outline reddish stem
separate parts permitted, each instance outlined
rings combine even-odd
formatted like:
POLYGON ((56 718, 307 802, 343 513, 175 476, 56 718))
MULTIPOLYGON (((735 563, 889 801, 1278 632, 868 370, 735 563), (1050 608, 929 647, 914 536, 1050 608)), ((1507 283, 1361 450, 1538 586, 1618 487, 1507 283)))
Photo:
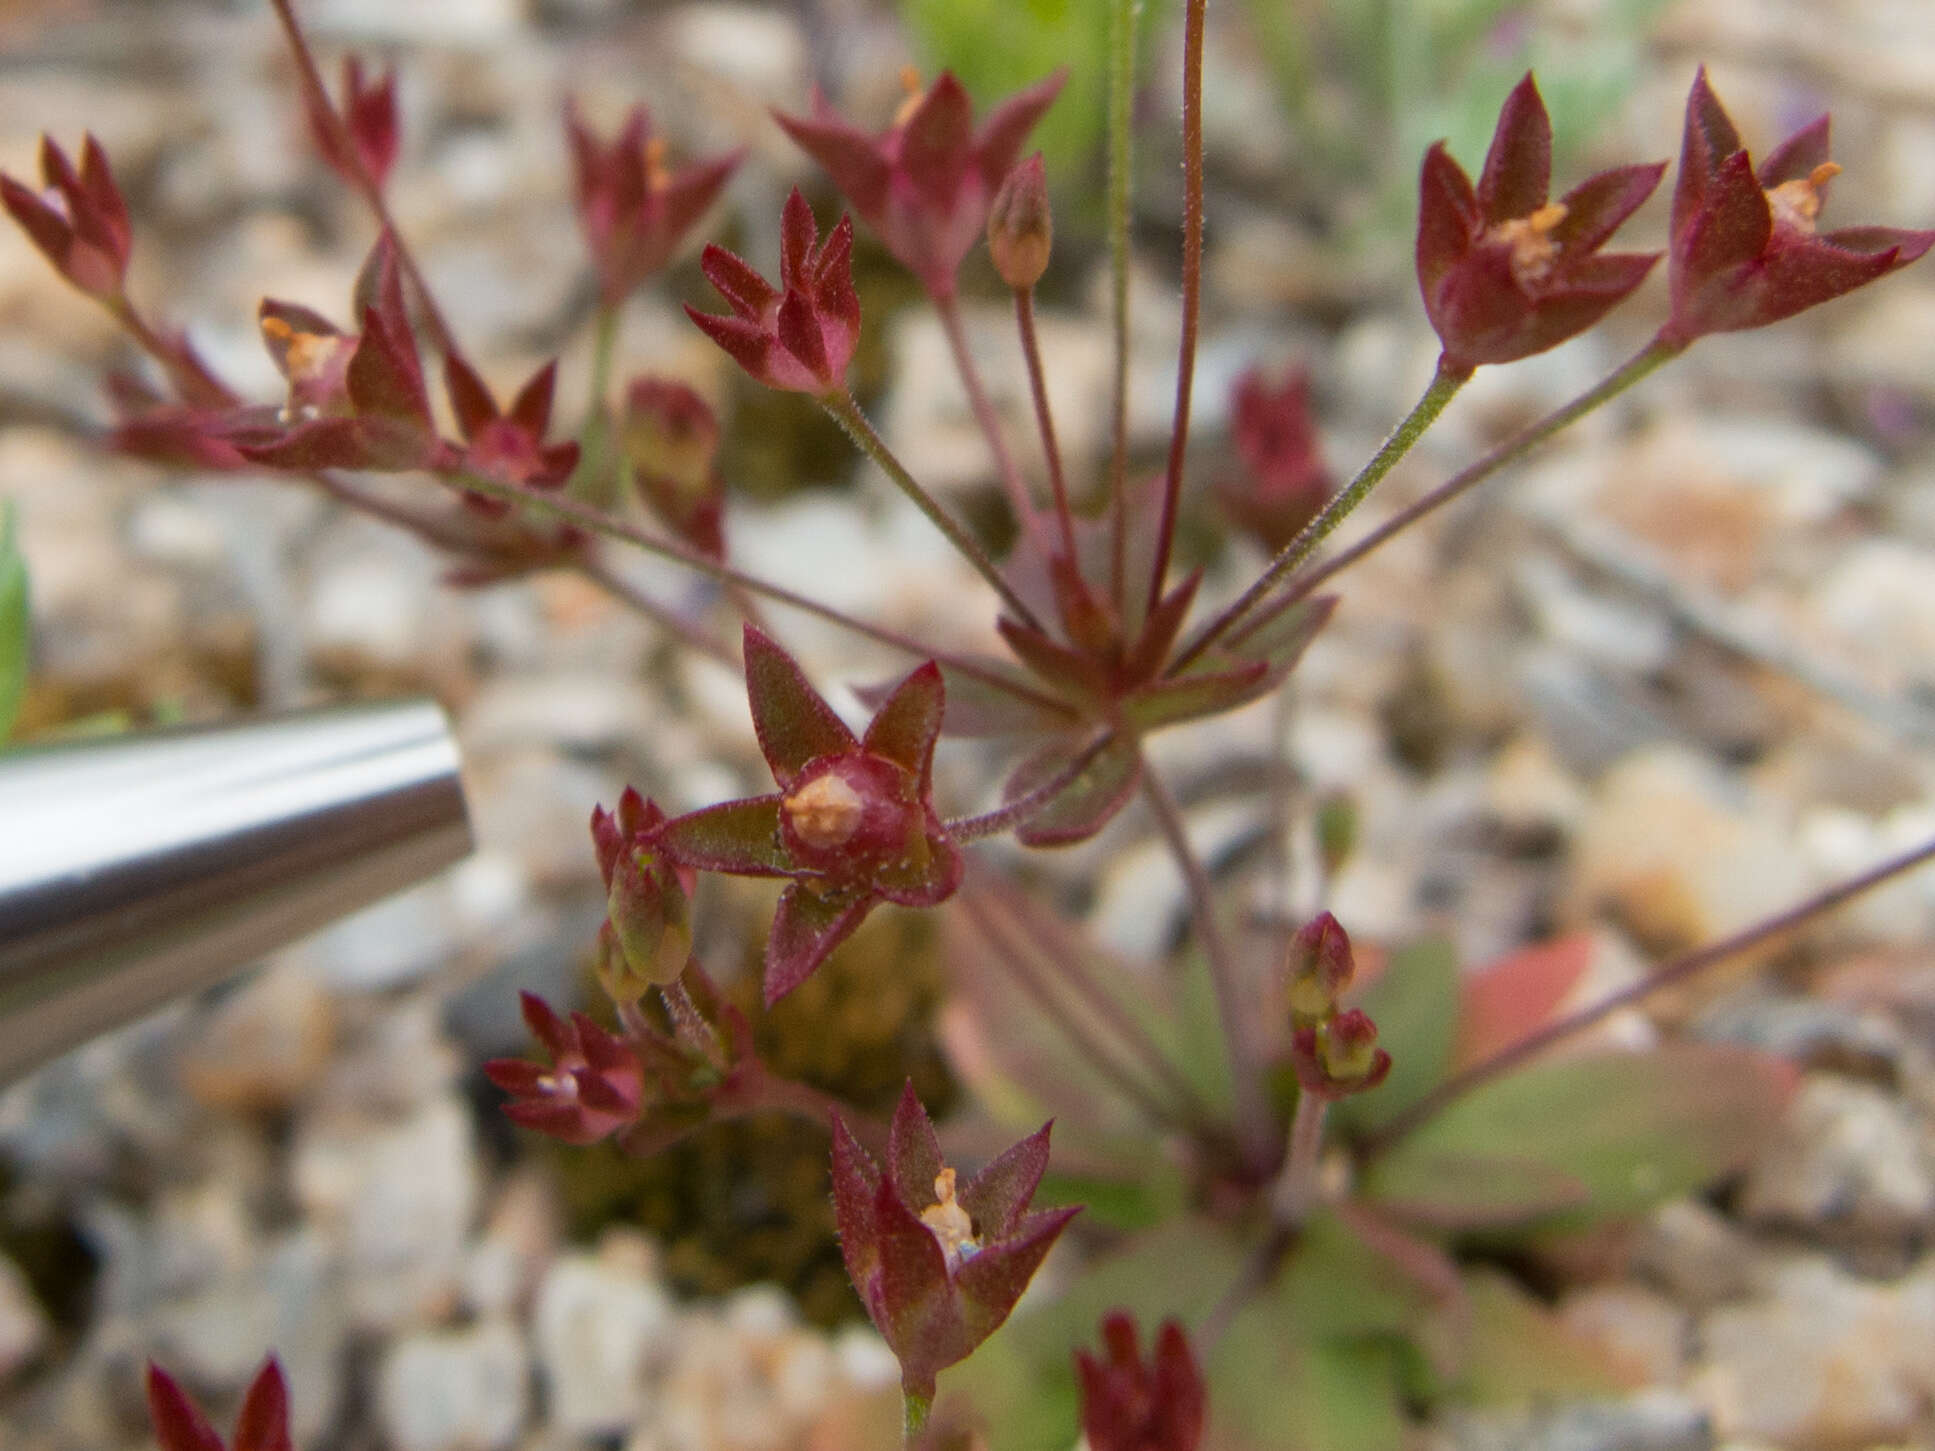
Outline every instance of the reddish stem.
POLYGON ((292 0, 271 0, 271 5, 282 26, 299 69, 303 90, 338 154, 350 168, 357 188, 382 228, 393 238, 400 266, 416 294, 433 349, 440 354, 453 350, 453 336, 414 258, 395 223, 378 183, 364 166, 361 154, 329 95, 313 53, 294 13, 292 0))
POLYGON ((1021 474, 1002 433, 999 418, 988 395, 968 345, 957 298, 951 293, 933 296, 954 361, 978 424, 992 451, 1019 530, 1025 535, 1033 526, 1035 511, 1021 474))
POLYGON ((1032 288, 1017 288, 1014 293, 1017 323, 1028 371, 1032 397, 1049 473, 1054 505, 1066 555, 1072 563, 1076 558, 1076 544, 1063 464, 1046 389, 1035 323, 1032 288))
POLYGON ((1448 1079, 1373 1135, 1364 1147, 1367 1156, 1379 1155, 1463 1096, 1518 1067, 1554 1045, 1589 1028, 1619 1010, 1691 978, 1729 958, 1781 936, 1904 873, 1935 860, 1935 838, 1826 890, 1786 911, 1766 919, 1720 941, 1685 953, 1637 982, 1548 1025, 1448 1079))
POLYGON ((1115 736, 1112 731, 1105 731, 1085 748, 1061 771, 1040 786, 992 811, 974 816, 955 818, 944 822, 946 830, 958 842, 982 839, 1019 827, 1076 781, 1105 749, 1114 744, 1115 736))
POLYGON ((1147 591, 1145 613, 1153 611, 1161 597, 1172 550, 1187 441, 1200 310, 1203 213, 1202 75, 1206 0, 1186 0, 1183 67, 1183 140, 1184 194, 1182 275, 1182 312, 1176 396, 1154 560, 1147 591))

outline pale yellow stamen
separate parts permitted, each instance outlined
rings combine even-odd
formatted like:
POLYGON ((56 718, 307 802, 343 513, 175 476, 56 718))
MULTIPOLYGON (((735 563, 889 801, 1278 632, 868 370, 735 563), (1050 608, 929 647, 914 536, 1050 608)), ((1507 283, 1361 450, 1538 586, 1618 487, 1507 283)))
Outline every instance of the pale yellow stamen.
POLYGON ((1824 162, 1814 167, 1807 177, 1788 180, 1765 192, 1776 225, 1812 236, 1823 202, 1822 189, 1829 180, 1841 171, 1840 165, 1832 162, 1824 162))
POLYGON ((925 98, 925 89, 918 69, 911 64, 902 67, 899 78, 906 95, 895 114, 893 124, 897 127, 905 124, 925 98))
POLYGON ((664 138, 654 136, 647 140, 644 150, 644 160, 647 185, 653 191, 663 190, 669 183, 669 173, 666 166, 668 148, 664 138))
POLYGON ((949 1270, 957 1269, 962 1261, 972 1257, 980 1247, 974 1236, 971 1218, 955 1198, 956 1171, 950 1167, 941 1169, 933 1184, 938 1203, 920 1211, 920 1220, 935 1236, 943 1251, 949 1270))
POLYGON ((836 774, 829 773, 816 778, 782 801, 783 807, 795 831, 810 846, 823 850, 835 848, 847 842, 859 827, 864 809, 863 799, 847 782, 836 774))
POLYGON ((1511 251, 1511 264, 1515 279, 1523 286, 1543 281, 1550 272, 1560 250, 1559 245, 1551 235, 1567 216, 1568 210, 1563 203, 1549 202, 1525 217, 1511 219, 1492 228, 1487 234, 1487 240, 1504 244, 1511 251))
MULTIPOLYGON (((300 332, 284 319, 270 315, 259 320, 260 331, 272 348, 279 348, 282 368, 291 385, 292 394, 298 385, 320 378, 331 362, 342 339, 334 335, 300 332)), ((281 410, 284 422, 313 414, 314 406, 296 407, 292 401, 281 410)))

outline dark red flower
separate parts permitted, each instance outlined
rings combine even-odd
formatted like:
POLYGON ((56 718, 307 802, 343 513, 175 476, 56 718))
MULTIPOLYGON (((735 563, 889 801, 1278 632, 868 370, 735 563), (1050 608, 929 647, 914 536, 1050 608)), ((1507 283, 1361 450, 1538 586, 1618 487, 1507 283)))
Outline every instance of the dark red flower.
POLYGON ((1918 259, 1935 244, 1935 232, 1870 226, 1818 234, 1816 225, 1830 179, 1841 169, 1829 159, 1829 117, 1823 116, 1789 138, 1755 170, 1737 132, 1700 69, 1688 99, 1681 161, 1672 207, 1670 268, 1673 314, 1661 338, 1683 344, 1703 334, 1764 326, 1839 296, 1918 259))
POLYGON ((1252 368, 1237 378, 1231 401, 1231 434, 1243 471, 1217 489, 1219 501, 1233 522, 1250 532, 1272 555, 1281 550, 1319 513, 1333 491, 1333 482, 1324 461, 1309 402, 1309 377, 1303 369, 1292 370, 1277 387, 1270 384, 1260 369, 1252 368))
POLYGON ((287 403, 281 408, 238 409, 228 420, 223 436, 249 461, 273 467, 303 469, 338 467, 378 470, 409 470, 448 462, 456 455, 439 439, 416 342, 405 308, 394 241, 386 231, 378 240, 358 277, 354 301, 362 332, 349 335, 306 306, 265 299, 259 311, 263 340, 289 387, 287 403))
POLYGON ((367 83, 360 58, 352 55, 344 58, 342 98, 336 114, 341 118, 341 134, 321 111, 328 98, 305 91, 305 109, 313 141, 325 162, 352 186, 360 185, 359 168, 380 191, 394 165, 400 146, 395 70, 386 70, 379 81, 367 83), (338 139, 344 133, 355 155, 346 155, 338 139))
POLYGON ((1090 1451, 1197 1451, 1206 1427, 1207 1403, 1204 1383, 1180 1323, 1169 1319, 1160 1329, 1148 1365, 1140 1357, 1136 1324, 1127 1312, 1117 1311, 1105 1317, 1100 1326, 1106 1358, 1100 1361, 1082 1349, 1074 1353, 1082 1400, 1080 1423, 1090 1451))
POLYGON ((694 883, 692 870, 673 867, 655 847, 654 838, 666 819, 658 805, 627 786, 614 813, 595 807, 591 820, 591 833, 608 896, 608 923, 619 950, 618 961, 600 969, 604 987, 616 1002, 634 1002, 650 987, 677 981, 690 958, 692 944, 689 899, 694 883))
POLYGON ((922 93, 909 72, 911 96, 893 125, 877 136, 844 120, 816 90, 810 118, 774 113, 789 135, 824 167, 856 212, 935 297, 952 296, 959 265, 983 234, 993 196, 1013 166, 1025 138, 1065 84, 1066 70, 1059 71, 998 105, 976 130, 971 99, 951 72, 944 72, 922 93))
POLYGON ((914 907, 938 905, 958 889, 965 865, 932 804, 932 756, 945 708, 942 675, 932 661, 913 671, 883 702, 862 738, 856 739, 781 647, 750 625, 743 636, 748 693, 758 740, 780 790, 772 794, 708 807, 665 822, 652 840, 668 859, 683 866, 738 875, 793 878, 779 904, 766 947, 764 990, 768 1005, 794 989, 883 901, 914 907))
POLYGON ((564 1021, 541 998, 525 991, 520 996, 524 1020, 553 1060, 549 1067, 520 1059, 497 1059, 484 1064, 484 1072, 496 1086, 514 1096, 503 1112, 514 1122, 575 1145, 593 1144, 638 1120, 644 1095, 643 1070, 633 1049, 579 1012, 564 1021))
MULTIPOLYGON (((248 1388, 227 1451, 292 1451, 288 1425, 288 1397, 286 1383, 278 1361, 272 1356, 266 1360, 248 1388)), ((224 1451, 224 1443, 196 1404, 167 1373, 152 1363, 147 1366, 146 1389, 152 1423, 161 1451, 224 1451)))
MULTIPOLYGON (((508 411, 500 411, 491 393, 468 362, 454 350, 446 354, 444 362, 446 388, 464 445, 453 466, 461 471, 514 484, 543 489, 562 488, 578 462, 579 445, 573 440, 547 446, 542 442, 550 421, 556 373, 555 360, 543 366, 522 387, 508 411)), ((488 513, 501 514, 510 508, 506 501, 469 492, 464 498, 488 513)))
POLYGON ((121 300, 132 244, 132 228, 126 203, 112 175, 106 153, 91 133, 84 138, 81 166, 77 172, 62 149, 43 134, 39 156, 44 188, 38 192, 9 176, 0 175, 0 202, 59 273, 81 292, 110 304, 121 300))
POLYGON ((1387 1077, 1393 1063, 1389 1053, 1377 1045, 1377 1030, 1374 1022, 1362 1009, 1351 1009, 1336 1013, 1322 1021, 1293 1028, 1290 1059, 1300 1084, 1305 1090, 1327 1099, 1336 1099, 1377 1087, 1387 1077))
POLYGON ((1477 187, 1439 142, 1430 149, 1423 164, 1416 263, 1427 313, 1444 346, 1447 366, 1456 370, 1512 361, 1550 348, 1591 326, 1639 285, 1660 254, 1601 253, 1598 249, 1657 186, 1665 164, 1622 166, 1590 176, 1556 203, 1548 201, 1551 163, 1551 122, 1529 72, 1505 102, 1477 187))
POLYGON ((685 308, 692 321, 758 381, 775 388, 824 395, 844 390, 844 374, 859 340, 860 306, 852 281, 852 224, 845 216, 822 243, 810 205, 795 187, 783 209, 779 288, 773 287, 740 257, 713 244, 702 253, 702 270, 731 307, 733 316, 723 317, 685 308))
POLYGON ((663 141, 650 137, 649 115, 644 105, 633 106, 615 139, 602 144, 581 122, 575 103, 567 103, 565 122, 574 171, 574 194, 580 225, 599 277, 602 300, 609 306, 616 305, 644 280, 667 264, 687 233, 713 203, 744 154, 737 151, 670 172, 665 167, 663 141))
POLYGON ((907 1393, 932 1398, 937 1372, 964 1359, 1004 1322, 1047 1253, 1080 1206, 1029 1212, 1029 1205, 1048 1162, 1050 1124, 1007 1150, 965 1184, 944 1164, 931 1122, 909 1083, 904 1089, 891 1129, 884 1174, 836 1115, 833 1120, 832 1181, 842 1251, 849 1275, 870 1317, 900 1362, 907 1393))
POLYGON ((620 430, 621 447, 640 498, 655 517, 680 539, 716 559, 724 557, 723 514, 723 482, 714 465, 720 439, 719 422, 706 401, 688 385, 673 379, 641 375, 628 386, 620 430))

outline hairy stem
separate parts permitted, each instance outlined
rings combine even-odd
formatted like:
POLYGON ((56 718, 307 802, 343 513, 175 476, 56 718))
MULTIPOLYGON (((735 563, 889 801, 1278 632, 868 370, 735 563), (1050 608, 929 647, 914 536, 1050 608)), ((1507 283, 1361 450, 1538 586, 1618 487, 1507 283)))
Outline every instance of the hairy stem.
POLYGON ((1896 877, 1935 860, 1935 838, 1842 882, 1793 907, 1721 940, 1681 955, 1637 982, 1540 1029, 1457 1074, 1384 1126, 1367 1142, 1367 1154, 1382 1153, 1466 1094, 1517 1068, 1550 1047, 1589 1028, 1616 1012, 1664 989, 1686 981, 1729 958, 1781 936, 1896 877))
POLYGON ((1115 741, 1114 732, 1104 731, 1059 772, 1040 786, 994 810, 979 815, 949 819, 944 825, 949 834, 958 842, 972 841, 1000 834, 1020 826, 1076 781, 1095 759, 1115 741))
POLYGON ((393 219, 379 184, 363 165, 362 158, 323 81, 313 53, 293 11, 292 0, 271 0, 272 7, 282 26, 299 69, 302 86, 313 111, 328 132, 333 146, 351 169, 356 186, 380 225, 394 240, 398 262, 416 294, 433 349, 440 354, 454 350, 452 334, 429 287, 393 219))
POLYGON ((939 649, 897 631, 880 626, 773 583, 736 569, 680 543, 658 536, 565 496, 478 475, 466 474, 436 477, 451 488, 470 491, 521 504, 558 517, 592 532, 630 545, 714 579, 743 588, 770 601, 806 612, 920 659, 930 659, 1012 697, 1065 718, 1074 718, 1067 703, 1030 687, 976 660, 939 649))
POLYGON ((842 392, 820 397, 819 403, 839 423, 862 453, 874 462, 994 589, 1006 607, 1018 621, 1040 630, 1040 622, 1007 582, 982 547, 905 468, 873 428, 850 393, 842 392))
POLYGON ((1181 283, 1182 303, 1176 393, 1154 558, 1146 595, 1145 614, 1154 609, 1162 595, 1173 544, 1188 435, 1200 311, 1203 232, 1203 171, 1202 80, 1206 0, 1186 0, 1185 11, 1182 104, 1184 191, 1181 283))
POLYGON ((1285 575, 1304 561, 1317 547, 1370 493, 1425 432, 1467 380, 1471 372, 1449 369, 1442 358, 1432 381, 1414 407, 1359 472, 1291 542, 1282 549, 1247 591, 1206 625, 1168 668, 1171 675, 1185 668, 1253 610, 1285 575))
POLYGON ((1171 855, 1185 883, 1197 932, 1207 957, 1230 1068, 1239 1137, 1248 1153, 1259 1159, 1269 1152, 1262 1139, 1269 1133, 1267 1106, 1264 1101, 1236 961, 1221 928, 1214 891, 1205 867, 1188 838, 1182 813, 1173 795, 1145 759, 1142 774, 1143 793, 1171 855))
POLYGON ((1049 474, 1054 506, 1066 556, 1072 561, 1076 558, 1076 543, 1064 469, 1046 389, 1035 322, 1032 288, 1017 288, 1014 293, 1017 324, 1028 372, 1032 398, 1049 474))
POLYGON ((1375 528, 1353 544, 1296 575, 1276 603, 1290 603, 1308 596, 1333 576, 1378 548, 1382 543, 1514 461, 1588 413, 1619 395, 1682 352, 1685 345, 1656 339, 1587 392, 1508 439, 1375 528))
POLYGON ((926 1426, 931 1412, 933 1397, 931 1392, 926 1393, 903 1387, 903 1429, 904 1443, 910 1447, 926 1426))
POLYGON ((1026 485, 1002 432, 1000 421, 970 350, 957 298, 951 293, 933 296, 933 303, 941 320, 954 362, 975 417, 994 457, 1018 529, 1025 535, 1033 526, 1035 510, 1026 485))
POLYGON ((1127 402, 1130 358, 1129 257, 1133 175, 1133 105, 1135 85, 1138 0, 1112 0, 1109 7, 1107 223, 1114 353, 1110 408, 1108 494, 1111 525, 1110 588, 1118 619, 1126 615, 1126 482, 1128 447, 1127 402))

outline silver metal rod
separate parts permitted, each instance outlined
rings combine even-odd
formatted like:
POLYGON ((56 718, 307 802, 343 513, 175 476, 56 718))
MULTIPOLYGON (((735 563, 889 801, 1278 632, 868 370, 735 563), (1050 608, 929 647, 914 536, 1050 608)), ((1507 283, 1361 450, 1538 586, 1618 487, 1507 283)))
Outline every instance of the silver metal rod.
POLYGON ((445 714, 431 701, 331 708, 213 728, 189 728, 22 750, 0 755, 0 1085, 90 1038, 221 979, 265 954, 460 860, 472 847, 457 753, 445 714))

